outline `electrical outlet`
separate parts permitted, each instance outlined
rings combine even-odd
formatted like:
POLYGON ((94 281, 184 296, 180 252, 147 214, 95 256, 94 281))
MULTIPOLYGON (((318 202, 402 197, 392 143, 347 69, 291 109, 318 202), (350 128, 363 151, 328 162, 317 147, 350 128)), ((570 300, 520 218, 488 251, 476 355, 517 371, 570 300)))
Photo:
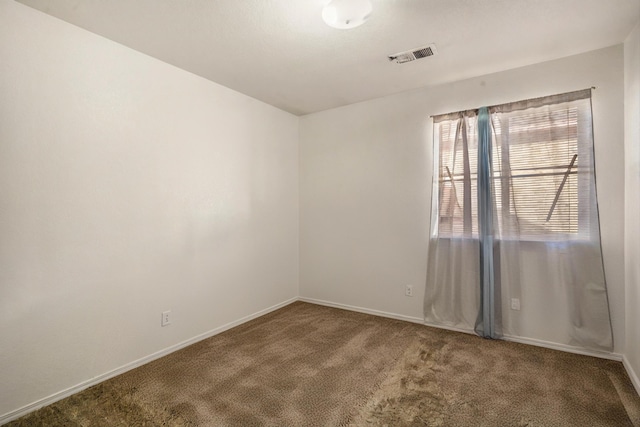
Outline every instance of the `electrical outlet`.
POLYGON ((413 295, 413 286, 411 285, 406 285, 405 291, 405 295, 409 297, 412 297, 413 295))
POLYGON ((170 310, 168 311, 162 312, 161 322, 161 326, 163 326, 163 327, 168 325, 171 324, 171 312, 170 310))
POLYGON ((511 309, 514 310, 519 311, 520 309, 520 300, 517 298, 512 298, 511 301, 511 309))

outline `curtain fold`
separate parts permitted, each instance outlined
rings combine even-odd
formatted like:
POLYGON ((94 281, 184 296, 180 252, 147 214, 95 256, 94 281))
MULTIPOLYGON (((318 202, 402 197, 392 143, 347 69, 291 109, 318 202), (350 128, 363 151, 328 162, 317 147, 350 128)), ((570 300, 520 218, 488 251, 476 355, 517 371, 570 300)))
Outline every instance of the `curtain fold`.
POLYGON ((474 331, 481 336, 491 338, 515 336, 597 350, 612 351, 613 342, 602 256, 596 192, 590 90, 588 90, 434 117, 434 177, 427 282, 424 305, 425 322, 474 331))
POLYGON ((489 113, 487 107, 481 107, 478 113, 478 153, 477 157, 478 165, 478 189, 477 193, 478 203, 478 238, 480 242, 480 285, 481 305, 475 327, 476 333, 486 338, 497 338, 495 301, 496 291, 495 287, 494 242, 494 198, 492 169, 493 165, 491 127, 489 113))

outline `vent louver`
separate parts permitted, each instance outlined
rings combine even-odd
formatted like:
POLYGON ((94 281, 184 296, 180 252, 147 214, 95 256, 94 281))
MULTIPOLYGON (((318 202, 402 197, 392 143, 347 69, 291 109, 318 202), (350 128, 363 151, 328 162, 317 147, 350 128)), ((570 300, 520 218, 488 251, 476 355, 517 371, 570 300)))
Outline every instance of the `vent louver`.
POLYGON ((435 55, 437 52, 435 44, 431 44, 426 46, 417 48, 411 50, 390 55, 388 57, 389 60, 400 64, 435 55))

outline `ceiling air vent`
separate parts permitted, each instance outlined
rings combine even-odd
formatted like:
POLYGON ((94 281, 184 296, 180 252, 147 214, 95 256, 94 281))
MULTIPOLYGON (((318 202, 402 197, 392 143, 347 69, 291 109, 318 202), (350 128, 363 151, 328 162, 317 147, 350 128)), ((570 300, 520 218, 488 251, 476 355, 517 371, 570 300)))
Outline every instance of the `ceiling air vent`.
POLYGON ((388 56, 389 60, 400 64, 435 55, 437 52, 435 44, 431 44, 426 46, 413 49, 408 51, 402 52, 388 56))

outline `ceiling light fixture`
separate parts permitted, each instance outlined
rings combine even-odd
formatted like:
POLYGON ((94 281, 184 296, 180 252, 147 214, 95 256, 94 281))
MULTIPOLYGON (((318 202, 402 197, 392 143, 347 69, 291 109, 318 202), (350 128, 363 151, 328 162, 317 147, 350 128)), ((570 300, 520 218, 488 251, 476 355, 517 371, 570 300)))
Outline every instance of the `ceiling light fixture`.
POLYGON ((323 8, 322 15, 323 19, 327 25, 339 29, 349 29, 357 27, 363 24, 369 17, 372 11, 372 6, 370 0, 332 0, 323 8))

